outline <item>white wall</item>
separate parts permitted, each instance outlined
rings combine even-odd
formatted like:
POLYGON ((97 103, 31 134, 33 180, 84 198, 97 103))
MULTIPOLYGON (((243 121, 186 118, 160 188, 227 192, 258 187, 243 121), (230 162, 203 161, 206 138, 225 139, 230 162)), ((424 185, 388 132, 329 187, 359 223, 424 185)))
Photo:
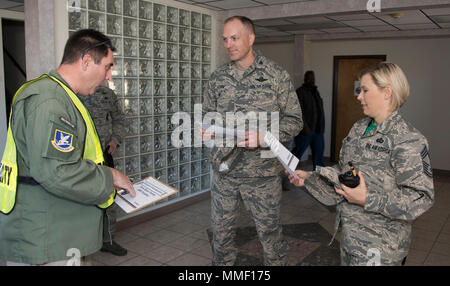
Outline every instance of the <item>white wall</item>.
MULTIPOLYGON (((311 69, 315 71, 316 83, 323 98, 326 122, 325 139, 325 157, 330 155, 333 77, 333 57, 347 55, 362 55, 385 54, 388 61, 398 64, 405 72, 411 86, 411 94, 401 111, 405 118, 410 122, 426 136, 430 144, 430 151, 432 158, 432 167, 436 169, 450 170, 450 133, 448 126, 450 122, 450 82, 449 78, 450 70, 450 38, 437 38, 433 39, 398 39, 376 40, 352 40, 307 42, 305 50, 305 70, 311 69)), ((256 46, 263 51, 279 50, 271 55, 273 59, 281 64, 288 63, 285 68, 290 68, 289 63, 294 63, 294 53, 287 53, 291 49, 286 47, 287 43, 276 43, 256 46)), ((289 43, 293 48, 295 44, 289 43)))
MULTIPOLYGON (((295 89, 299 87, 295 85, 296 79, 294 78, 295 72, 294 63, 295 65, 295 48, 294 43, 290 42, 283 42, 281 43, 260 43, 254 45, 254 49, 262 52, 264 56, 269 58, 282 66, 289 73, 290 77, 295 89)), ((310 148, 303 154, 302 158, 298 158, 302 161, 306 161, 311 153, 310 148)), ((303 82, 303 76, 298 82, 303 82)))
MULTIPOLYGON (((294 59, 295 49, 293 43, 289 42, 283 43, 278 43, 274 44, 272 43, 267 43, 255 44, 254 47, 255 50, 259 50, 267 57, 273 60, 285 68, 290 75, 293 82, 294 82, 294 59)), ((294 87, 297 88, 297 86, 294 87)))

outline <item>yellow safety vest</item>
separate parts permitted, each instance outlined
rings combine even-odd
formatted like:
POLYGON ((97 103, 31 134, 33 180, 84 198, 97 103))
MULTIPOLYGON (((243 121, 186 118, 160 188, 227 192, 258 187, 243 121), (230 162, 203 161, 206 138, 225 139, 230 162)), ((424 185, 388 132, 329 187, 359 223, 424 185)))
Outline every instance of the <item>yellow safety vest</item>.
MULTIPOLYGON (((17 185, 18 172, 16 147, 10 124, 11 123, 12 109, 18 94, 28 85, 44 78, 49 77, 60 85, 66 92, 81 114, 85 123, 87 131, 86 133, 85 144, 83 159, 90 160, 99 165, 104 165, 104 158, 99 138, 92 120, 90 114, 75 94, 71 90, 55 77, 45 74, 40 77, 30 81, 21 86, 14 96, 12 102, 6 145, 0 166, 0 211, 5 214, 8 214, 13 208, 15 204, 17 185)), ((114 190, 107 202, 98 206, 101 208, 106 208, 113 204, 116 191, 114 190)))

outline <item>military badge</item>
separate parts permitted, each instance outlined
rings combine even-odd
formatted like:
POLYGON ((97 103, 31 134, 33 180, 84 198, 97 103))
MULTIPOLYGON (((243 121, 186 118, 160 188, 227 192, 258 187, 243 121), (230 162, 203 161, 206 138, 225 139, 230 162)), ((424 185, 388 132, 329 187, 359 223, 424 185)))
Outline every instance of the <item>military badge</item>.
POLYGON ((269 80, 267 79, 266 79, 261 76, 258 78, 256 78, 257 81, 262 82, 269 80))
POLYGON ((72 146, 73 140, 73 134, 68 133, 57 129, 55 129, 55 133, 54 138, 51 142, 54 148, 62 152, 70 152, 74 150, 74 147, 72 146))

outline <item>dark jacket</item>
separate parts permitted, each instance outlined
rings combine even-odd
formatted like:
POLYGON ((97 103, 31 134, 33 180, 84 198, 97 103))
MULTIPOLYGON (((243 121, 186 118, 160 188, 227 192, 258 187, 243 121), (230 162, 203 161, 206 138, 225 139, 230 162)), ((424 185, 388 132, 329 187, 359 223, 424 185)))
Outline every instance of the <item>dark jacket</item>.
POLYGON ((300 103, 303 116, 304 127, 300 134, 303 135, 310 135, 316 133, 324 133, 325 123, 323 108, 323 102, 318 91, 317 86, 310 84, 304 84, 296 90, 297 95, 300 103))

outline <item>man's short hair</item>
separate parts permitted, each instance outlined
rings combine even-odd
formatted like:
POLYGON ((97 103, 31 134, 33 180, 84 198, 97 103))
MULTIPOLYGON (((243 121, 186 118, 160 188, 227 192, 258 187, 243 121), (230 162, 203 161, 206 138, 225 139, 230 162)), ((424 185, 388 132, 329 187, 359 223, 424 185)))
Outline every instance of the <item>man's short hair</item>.
POLYGON ((250 33, 251 34, 255 34, 255 30, 253 21, 250 19, 244 16, 233 16, 228 18, 227 18, 224 23, 225 24, 233 20, 239 20, 250 33))
POLYGON ((110 39, 102 33, 98 31, 91 29, 83 29, 75 32, 71 35, 66 43, 62 60, 61 64, 70 64, 76 62, 80 57, 84 57, 84 55, 89 54, 93 58, 95 63, 98 64, 108 53, 108 49, 111 49, 112 53, 116 51, 116 49, 113 45, 110 39))

